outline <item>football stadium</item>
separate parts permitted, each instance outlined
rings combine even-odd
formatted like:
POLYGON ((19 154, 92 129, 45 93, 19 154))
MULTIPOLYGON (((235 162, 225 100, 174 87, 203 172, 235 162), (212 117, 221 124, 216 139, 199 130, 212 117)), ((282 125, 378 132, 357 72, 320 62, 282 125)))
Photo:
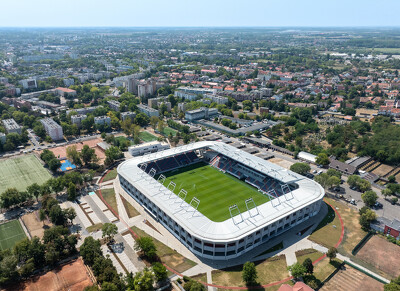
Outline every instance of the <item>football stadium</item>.
POLYGON ((197 256, 217 260, 223 260, 235 258, 306 220, 319 212, 324 194, 323 188, 312 180, 221 142, 203 141, 131 159, 120 164, 117 170, 120 184, 125 193, 120 193, 132 197, 189 249, 197 256))

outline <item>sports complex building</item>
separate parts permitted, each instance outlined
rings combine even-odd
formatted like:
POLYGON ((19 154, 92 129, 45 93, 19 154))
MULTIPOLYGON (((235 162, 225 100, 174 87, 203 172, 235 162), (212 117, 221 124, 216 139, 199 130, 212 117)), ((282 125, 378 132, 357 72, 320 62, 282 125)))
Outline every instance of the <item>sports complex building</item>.
POLYGON ((223 260, 235 258, 308 219, 319 212, 324 194, 323 188, 312 180, 221 142, 203 141, 131 159, 120 164, 118 168, 119 181, 123 190, 140 204, 190 250, 199 257, 216 260, 223 260))

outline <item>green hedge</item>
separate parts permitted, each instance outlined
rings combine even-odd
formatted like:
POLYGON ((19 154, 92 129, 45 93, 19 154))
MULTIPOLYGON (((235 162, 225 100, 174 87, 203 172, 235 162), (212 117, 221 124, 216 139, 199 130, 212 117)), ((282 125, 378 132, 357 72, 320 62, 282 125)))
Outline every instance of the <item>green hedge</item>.
POLYGON ((344 262, 355 269, 359 271, 376 280, 384 284, 387 284, 388 282, 383 280, 379 278, 367 271, 361 268, 360 268, 356 265, 354 265, 354 264, 350 262, 345 260, 344 262))
POLYGON ((363 239, 356 245, 352 251, 352 255, 356 255, 357 253, 365 244, 375 233, 376 232, 370 231, 369 231, 363 239))

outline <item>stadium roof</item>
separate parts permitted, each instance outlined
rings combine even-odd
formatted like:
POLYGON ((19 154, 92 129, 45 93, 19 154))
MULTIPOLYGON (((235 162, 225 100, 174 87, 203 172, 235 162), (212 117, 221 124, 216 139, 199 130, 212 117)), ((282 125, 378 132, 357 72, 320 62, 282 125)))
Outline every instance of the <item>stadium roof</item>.
POLYGON ((244 237, 282 218, 323 198, 324 194, 323 188, 314 181, 231 146, 220 142, 203 141, 127 160, 118 166, 118 173, 163 211, 177 222, 189 232, 202 239, 217 242, 225 242, 244 237), (221 222, 214 222, 201 213, 197 211, 185 201, 183 201, 175 194, 139 168, 140 164, 146 163, 196 149, 208 148, 220 153, 268 175, 284 183, 296 182, 299 187, 291 192, 272 200, 234 217, 221 222))

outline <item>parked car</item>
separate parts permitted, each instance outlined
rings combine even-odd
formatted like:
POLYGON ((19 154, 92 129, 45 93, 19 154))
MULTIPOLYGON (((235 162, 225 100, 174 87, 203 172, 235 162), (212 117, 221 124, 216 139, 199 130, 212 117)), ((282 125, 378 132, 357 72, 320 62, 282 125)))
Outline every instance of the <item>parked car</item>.
POLYGON ((374 205, 374 208, 379 209, 377 208, 382 208, 383 206, 380 202, 376 202, 374 205))
POLYGON ((353 199, 351 199, 350 204, 355 205, 356 205, 356 201, 353 199))

